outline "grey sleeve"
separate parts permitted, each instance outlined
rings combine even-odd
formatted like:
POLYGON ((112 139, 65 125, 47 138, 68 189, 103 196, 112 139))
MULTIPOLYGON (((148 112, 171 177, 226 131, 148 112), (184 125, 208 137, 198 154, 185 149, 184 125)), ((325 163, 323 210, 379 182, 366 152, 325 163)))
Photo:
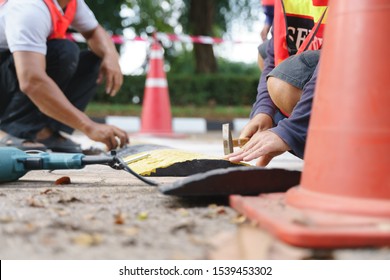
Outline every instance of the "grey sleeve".
POLYGON ((298 157, 302 158, 304 157, 304 153, 307 135, 313 100, 315 87, 316 83, 319 64, 318 64, 314 72, 312 77, 303 89, 302 97, 294 109, 290 117, 280 121, 277 126, 270 130, 275 133, 285 141, 289 145, 292 150, 298 157))
POLYGON ((7 7, 7 15, 5 19, 5 33, 8 46, 11 52, 20 51, 31 51, 40 53, 46 55, 46 42, 51 30, 51 21, 50 14, 43 1, 25 1, 21 3, 9 2, 9 7, 7 7))
POLYGON ((90 31, 94 29, 98 26, 98 21, 97 21, 95 16, 88 6, 87 5, 84 0, 77 0, 77 9, 76 14, 73 21, 71 25, 76 31, 81 32, 86 32, 90 31))
POLYGON ((272 37, 268 44, 266 52, 267 56, 264 62, 264 69, 261 75, 257 91, 257 97, 255 102, 253 105, 250 117, 251 118, 260 113, 264 113, 269 115, 273 118, 276 108, 275 104, 274 104, 269 95, 266 82, 266 77, 269 73, 275 67, 274 58, 274 42, 272 37))

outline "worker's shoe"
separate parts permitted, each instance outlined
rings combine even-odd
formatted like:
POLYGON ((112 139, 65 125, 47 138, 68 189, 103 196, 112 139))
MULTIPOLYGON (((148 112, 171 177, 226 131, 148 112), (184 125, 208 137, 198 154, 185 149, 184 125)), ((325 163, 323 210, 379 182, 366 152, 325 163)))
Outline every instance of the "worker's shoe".
POLYGON ((32 140, 20 138, 16 137, 4 132, 5 131, 0 131, 0 147, 12 147, 17 148, 24 151, 32 150, 45 151, 47 150, 47 147, 43 144, 32 140))
POLYGON ((74 142, 70 139, 63 136, 59 133, 57 132, 53 132, 50 136, 44 139, 38 140, 37 141, 43 144, 50 150, 53 152, 72 153, 82 153, 81 145, 74 142))

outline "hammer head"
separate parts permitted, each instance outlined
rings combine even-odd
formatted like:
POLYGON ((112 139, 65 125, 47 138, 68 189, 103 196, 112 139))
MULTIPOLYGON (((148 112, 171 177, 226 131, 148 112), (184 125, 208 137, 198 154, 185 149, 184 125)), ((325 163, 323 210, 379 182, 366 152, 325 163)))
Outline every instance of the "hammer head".
POLYGON ((223 124, 222 128, 223 140, 224 154, 227 155, 233 152, 233 145, 232 134, 230 128, 230 124, 228 123, 224 124, 223 124))

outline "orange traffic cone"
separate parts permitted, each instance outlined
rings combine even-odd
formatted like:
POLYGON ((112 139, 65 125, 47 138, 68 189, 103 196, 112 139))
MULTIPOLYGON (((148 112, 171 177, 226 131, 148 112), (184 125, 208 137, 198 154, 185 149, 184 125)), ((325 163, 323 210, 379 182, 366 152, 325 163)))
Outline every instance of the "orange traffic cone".
POLYGON ((164 66, 163 49, 156 39, 154 39, 151 49, 149 64, 149 69, 147 75, 145 87, 141 119, 141 133, 146 134, 165 136, 172 134, 172 120, 169 95, 168 90, 168 85, 165 72, 163 68, 164 66))
POLYGON ((390 41, 388 35, 388 20, 390 16, 390 5, 388 0, 346 0, 342 1, 330 1, 328 24, 325 33, 325 44, 323 49, 305 155, 305 164, 300 186, 291 189, 285 194, 273 194, 250 198, 231 197, 232 206, 258 222, 281 239, 296 246, 323 248, 390 245, 390 111, 388 107, 390 103, 388 69, 388 64, 385 59, 390 41), (375 21, 375 29, 370 25, 375 21))

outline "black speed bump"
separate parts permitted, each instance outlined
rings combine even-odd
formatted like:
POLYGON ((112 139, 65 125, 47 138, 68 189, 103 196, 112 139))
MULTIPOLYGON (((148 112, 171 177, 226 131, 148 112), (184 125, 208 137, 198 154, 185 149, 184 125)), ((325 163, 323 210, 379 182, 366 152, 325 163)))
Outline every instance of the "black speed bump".
POLYGON ((276 168, 272 169, 257 167, 240 166, 240 167, 221 168, 189 176, 185 178, 168 185, 163 185, 159 187, 160 192, 166 195, 170 195, 186 197, 205 196, 226 196, 234 194, 243 195, 258 195, 262 193, 283 192, 294 186, 299 184, 301 173, 300 171, 296 171, 276 168))

